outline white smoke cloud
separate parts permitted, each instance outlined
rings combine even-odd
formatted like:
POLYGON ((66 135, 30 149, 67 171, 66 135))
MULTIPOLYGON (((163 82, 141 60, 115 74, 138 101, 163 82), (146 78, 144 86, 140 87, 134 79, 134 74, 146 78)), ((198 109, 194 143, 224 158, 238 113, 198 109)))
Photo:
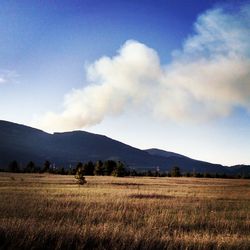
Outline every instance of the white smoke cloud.
POLYGON ((184 43, 182 50, 174 52, 172 62, 166 65, 161 64, 156 51, 137 41, 131 40, 127 41, 113 58, 103 57, 87 67, 88 86, 81 89, 74 90, 65 96, 64 109, 62 113, 49 112, 34 123, 40 127, 48 131, 61 130, 74 130, 99 123, 107 116, 115 116, 120 114, 125 110, 138 110, 145 109, 154 117, 162 119, 170 119, 178 122, 189 121, 205 121, 213 118, 229 116, 237 106, 250 110, 250 13, 250 6, 244 6, 235 13, 229 12, 222 9, 211 10, 200 16, 194 26, 195 34, 189 37, 184 43))

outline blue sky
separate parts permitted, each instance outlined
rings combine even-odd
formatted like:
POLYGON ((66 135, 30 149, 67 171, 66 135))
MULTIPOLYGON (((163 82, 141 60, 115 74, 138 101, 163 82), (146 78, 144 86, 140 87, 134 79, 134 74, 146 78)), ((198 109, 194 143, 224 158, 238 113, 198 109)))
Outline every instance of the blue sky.
POLYGON ((248 1, 216 1, 93 1, 22 1, 2 0, 0 11, 0 119, 21 123, 38 127, 48 131, 62 131, 80 129, 103 134, 140 148, 156 147, 184 154, 194 158, 230 165, 240 163, 250 164, 250 74, 249 65, 250 52, 247 40, 250 39, 248 19, 250 10, 248 1))

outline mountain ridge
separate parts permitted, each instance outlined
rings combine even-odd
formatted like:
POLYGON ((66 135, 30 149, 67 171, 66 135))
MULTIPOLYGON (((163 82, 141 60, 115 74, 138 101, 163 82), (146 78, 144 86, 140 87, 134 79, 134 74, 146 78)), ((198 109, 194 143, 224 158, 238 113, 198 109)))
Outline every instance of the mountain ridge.
POLYGON ((195 171, 199 172, 220 173, 231 173, 233 169, 219 164, 214 164, 207 162, 192 159, 183 155, 158 149, 152 149, 142 150, 103 135, 96 134, 80 130, 76 131, 48 133, 41 130, 24 125, 0 120, 0 168, 6 168, 11 160, 16 160, 24 166, 31 160, 41 166, 45 160, 49 160, 59 166, 67 167, 70 165, 76 165, 79 161, 84 162, 88 161, 107 160, 111 159, 123 161, 128 167, 138 170, 154 170, 159 167, 161 171, 170 171, 173 166, 179 166, 182 172, 190 172, 195 171))
POLYGON ((149 148, 151 149, 147 149, 143 150, 145 151, 152 155, 156 155, 166 157, 166 158, 174 156, 174 157, 187 158, 191 159, 191 158, 177 153, 173 152, 160 149, 156 148, 149 148))

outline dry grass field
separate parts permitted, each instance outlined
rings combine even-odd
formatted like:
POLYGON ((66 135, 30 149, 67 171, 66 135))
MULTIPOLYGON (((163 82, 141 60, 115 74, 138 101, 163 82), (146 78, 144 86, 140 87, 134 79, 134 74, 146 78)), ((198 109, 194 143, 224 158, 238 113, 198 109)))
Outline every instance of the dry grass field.
POLYGON ((0 249, 143 249, 250 249, 250 180, 212 179, 184 178, 151 178, 147 177, 133 178, 99 177, 87 177, 87 184, 81 187, 77 185, 73 176, 64 176, 44 174, 20 174, 0 173, 0 249))

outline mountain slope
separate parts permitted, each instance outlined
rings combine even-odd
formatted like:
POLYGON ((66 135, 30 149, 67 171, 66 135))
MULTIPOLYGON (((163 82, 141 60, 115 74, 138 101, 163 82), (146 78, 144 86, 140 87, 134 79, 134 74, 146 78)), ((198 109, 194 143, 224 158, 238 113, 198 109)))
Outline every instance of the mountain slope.
POLYGON ((183 155, 172 152, 159 149, 155 148, 153 148, 149 149, 143 150, 147 152, 151 155, 164 157, 168 158, 169 157, 174 157, 185 158, 189 158, 183 155))
POLYGON ((70 132, 49 134, 40 130, 26 126, 4 121, 0 121, 0 168, 6 168, 11 160, 16 160, 24 166, 28 161, 33 160, 37 165, 42 165, 45 160, 49 160, 57 165, 67 167, 75 164, 80 161, 85 162, 90 160, 94 161, 112 159, 124 161, 130 167, 137 169, 155 169, 159 166, 161 171, 168 171, 174 166, 179 166, 183 172, 190 171, 217 173, 226 173, 230 172, 229 168, 220 165, 194 160, 178 154, 154 149, 144 151, 130 146, 102 135, 94 134, 82 131, 76 131, 70 132))
POLYGON ((231 167, 230 166, 230 170, 233 175, 237 175, 238 174, 242 176, 250 176, 250 165, 236 165, 231 167))

